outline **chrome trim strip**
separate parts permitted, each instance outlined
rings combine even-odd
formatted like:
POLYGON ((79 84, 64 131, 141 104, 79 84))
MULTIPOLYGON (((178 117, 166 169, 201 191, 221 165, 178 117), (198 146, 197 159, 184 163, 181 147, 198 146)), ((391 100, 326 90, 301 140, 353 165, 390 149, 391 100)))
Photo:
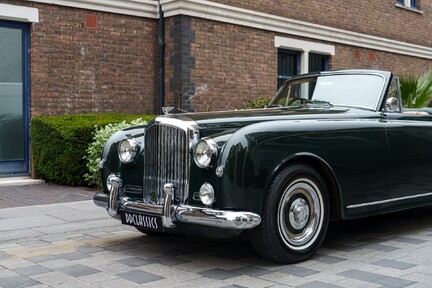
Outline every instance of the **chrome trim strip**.
POLYGON ((163 214, 163 206, 155 205, 151 204, 147 204, 140 202, 132 201, 127 197, 123 197, 120 202, 120 206, 121 208, 133 211, 137 211, 145 213, 156 214, 163 214))
POLYGON ((250 229, 259 225, 261 221, 261 217, 257 214, 251 212, 239 211, 228 211, 205 208, 184 205, 180 205, 175 211, 175 217, 179 222, 184 223, 194 224, 227 229, 250 229))
POLYGON ((378 201, 376 201, 365 203, 356 204, 347 206, 346 208, 348 209, 352 209, 370 206, 384 204, 400 201, 414 199, 419 198, 432 196, 432 192, 430 193, 420 194, 409 196, 400 197, 396 198, 378 201))

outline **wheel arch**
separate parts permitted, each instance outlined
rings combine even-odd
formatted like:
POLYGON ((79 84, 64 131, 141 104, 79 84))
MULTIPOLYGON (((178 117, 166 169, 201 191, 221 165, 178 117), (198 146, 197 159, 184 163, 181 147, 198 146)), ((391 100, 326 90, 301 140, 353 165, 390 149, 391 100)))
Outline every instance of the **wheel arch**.
POLYGON ((329 198, 330 212, 330 219, 333 220, 342 219, 342 204, 341 200, 340 187, 335 174, 333 170, 329 164, 325 160, 318 156, 314 154, 304 152, 306 153, 298 153, 294 155, 285 161, 280 164, 271 176, 273 180, 282 170, 283 170, 289 166, 300 163, 306 164, 317 170, 317 172, 321 174, 325 182, 327 189, 329 198))

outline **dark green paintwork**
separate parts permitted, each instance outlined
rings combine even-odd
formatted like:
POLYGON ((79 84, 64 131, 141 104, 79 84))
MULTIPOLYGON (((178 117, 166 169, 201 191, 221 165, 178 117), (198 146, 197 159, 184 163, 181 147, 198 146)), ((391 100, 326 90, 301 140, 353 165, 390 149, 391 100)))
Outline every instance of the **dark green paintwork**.
MULTIPOLYGON (((296 161, 306 161, 319 167, 319 171, 325 175, 331 192, 332 206, 339 210, 341 217, 346 219, 366 216, 418 206, 431 203, 432 197, 423 197, 407 200, 402 200, 348 209, 347 206, 386 200, 432 192, 432 154, 429 150, 432 146, 432 116, 404 115, 400 113, 384 113, 380 111, 372 111, 342 107, 314 107, 280 108, 185 114, 181 115, 194 121, 199 126, 199 137, 212 137, 220 147, 218 165, 224 166, 224 175, 220 178, 216 177, 213 169, 200 169, 192 162, 189 197, 189 204, 200 205, 199 201, 192 200, 192 196, 205 181, 211 183, 216 189, 216 201, 212 207, 223 209, 244 210, 260 213, 265 195, 272 181, 280 170, 296 161), (332 180, 336 185, 330 186, 332 180)), ((103 171, 105 177, 111 172, 120 173, 124 183, 142 185, 143 162, 141 157, 135 165, 126 167, 120 166, 117 157, 117 143, 127 134, 136 135, 139 143, 143 141, 142 135, 144 127, 121 132, 111 139, 104 152, 104 156, 107 160, 109 171, 103 171)), ((386 73, 386 86, 391 81, 391 74, 386 73)), ((380 101, 384 101, 385 88, 380 101)), ((160 116, 176 118, 176 115, 160 116)))

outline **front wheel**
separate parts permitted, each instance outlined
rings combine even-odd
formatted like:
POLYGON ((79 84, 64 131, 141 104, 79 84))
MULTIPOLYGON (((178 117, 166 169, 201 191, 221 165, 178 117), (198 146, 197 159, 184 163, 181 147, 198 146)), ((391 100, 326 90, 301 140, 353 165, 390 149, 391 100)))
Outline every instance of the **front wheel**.
POLYGON ((329 212, 328 195, 325 183, 321 175, 313 168, 305 164, 296 164, 286 168, 279 173, 273 181, 265 197, 262 215, 262 221, 260 225, 250 231, 251 242, 258 254, 265 258, 281 263, 293 263, 307 259, 313 255, 323 242, 327 230, 329 219, 329 212))

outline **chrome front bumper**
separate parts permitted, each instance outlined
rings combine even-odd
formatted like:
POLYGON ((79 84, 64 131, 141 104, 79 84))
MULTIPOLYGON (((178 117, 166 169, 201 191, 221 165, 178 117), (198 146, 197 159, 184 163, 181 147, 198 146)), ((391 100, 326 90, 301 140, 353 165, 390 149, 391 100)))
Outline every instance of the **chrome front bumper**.
POLYGON ((107 209, 110 216, 118 218, 120 209, 139 213, 162 216, 162 223, 165 228, 172 228, 176 226, 175 222, 194 224, 220 228, 227 229, 250 229, 259 225, 261 221, 261 217, 257 214, 251 212, 233 211, 229 211, 205 208, 187 205, 172 205, 172 202, 174 189, 173 185, 168 183, 164 185, 164 206, 148 204, 140 202, 132 201, 127 197, 121 197, 120 193, 122 185, 122 181, 119 177, 111 175, 108 181, 111 185, 110 194, 98 193, 93 198, 95 204, 107 209))

